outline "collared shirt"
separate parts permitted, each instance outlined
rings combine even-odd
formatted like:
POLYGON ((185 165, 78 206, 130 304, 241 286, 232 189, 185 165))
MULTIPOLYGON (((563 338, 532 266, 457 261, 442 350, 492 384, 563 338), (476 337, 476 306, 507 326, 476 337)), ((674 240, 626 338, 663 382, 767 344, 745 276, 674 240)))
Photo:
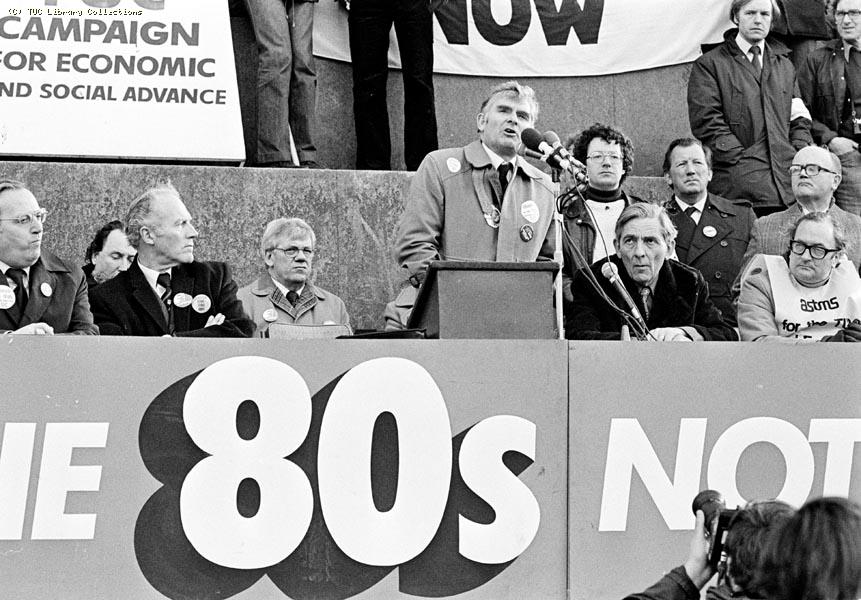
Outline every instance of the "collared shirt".
POLYGON ((816 210, 812 210, 808 208, 802 203, 798 202, 799 207, 803 215, 808 214, 812 212, 827 212, 835 205, 835 200, 833 196, 829 201, 828 207, 823 211, 816 210))
POLYGON ((761 51, 760 54, 760 59, 764 64, 765 56, 765 41, 761 40, 755 44, 751 44, 741 36, 740 32, 735 39, 736 43, 749 61, 753 63, 753 55, 750 50, 755 45, 759 47, 761 51))
POLYGON ((494 169, 498 169, 501 164, 505 162, 509 162, 514 167, 516 167, 516 158, 511 161, 506 161, 501 157, 493 151, 482 141, 481 143, 489 158, 494 169))
MULTIPOLYGON (((149 268, 138 262, 138 264, 147 281, 158 297, 160 298, 166 289, 157 283, 157 279, 160 273, 165 271, 157 271, 149 268)), ((170 275, 172 269, 168 269, 166 272, 170 275)))
POLYGON ((696 209, 690 216, 693 221, 697 224, 699 223, 701 216, 704 211, 707 197, 692 205, 685 202, 674 196, 674 199, 682 212, 692 206, 696 209))
MULTIPOLYGON (((271 279, 276 287, 284 296, 286 299, 288 292, 288 288, 273 278, 271 279)), ((296 289, 297 296, 301 296, 305 287, 304 283, 297 291, 296 289)))
MULTIPOLYGON (((29 289, 29 274, 31 267, 24 267, 23 270, 25 274, 23 281, 25 287, 29 289)), ((12 267, 0 260, 0 270, 5 276, 7 271, 12 267)), ((14 280, 7 276, 7 284, 13 291, 18 288, 14 280)))

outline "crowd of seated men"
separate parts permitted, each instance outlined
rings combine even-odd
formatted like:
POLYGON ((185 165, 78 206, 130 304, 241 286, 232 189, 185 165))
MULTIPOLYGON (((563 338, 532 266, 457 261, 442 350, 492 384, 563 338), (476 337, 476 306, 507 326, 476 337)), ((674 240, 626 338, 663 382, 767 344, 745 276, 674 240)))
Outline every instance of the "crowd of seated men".
MULTIPOLYGON (((427 152, 412 179, 395 241, 395 259, 405 274, 401 292, 385 310, 386 329, 404 328, 431 260, 462 260, 512 262, 554 260, 564 263, 561 280, 565 333, 569 339, 633 339, 654 341, 769 340, 791 341, 861 341, 861 203, 854 179, 861 162, 861 6, 861 0, 838 0, 831 6, 839 38, 805 55, 798 78, 786 47, 767 36, 781 11, 774 0, 729 0, 729 15, 736 27, 726 33, 724 42, 698 59, 691 72, 687 97, 692 136, 671 141, 662 165, 669 192, 665 201, 651 205, 621 189, 633 166, 633 142, 615 127, 598 123, 571 137, 567 149, 551 137, 537 156, 567 174, 561 195, 545 171, 523 158, 524 134, 535 126, 540 110, 533 88, 511 81, 493 87, 475 115, 477 138, 464 146, 427 152), (843 75, 839 86, 827 77, 837 63, 843 75), (559 232, 552 216, 558 211, 562 216, 559 232)), ((352 333, 345 302, 311 282, 316 235, 302 219, 280 218, 266 225, 259 248, 265 274, 240 290, 227 263, 194 260, 196 229, 178 190, 162 182, 133 199, 123 222, 114 221, 101 228, 87 251, 85 270, 40 248, 46 213, 25 184, 0 179, 0 330, 9 334, 87 333, 197 337, 334 337, 352 333)))

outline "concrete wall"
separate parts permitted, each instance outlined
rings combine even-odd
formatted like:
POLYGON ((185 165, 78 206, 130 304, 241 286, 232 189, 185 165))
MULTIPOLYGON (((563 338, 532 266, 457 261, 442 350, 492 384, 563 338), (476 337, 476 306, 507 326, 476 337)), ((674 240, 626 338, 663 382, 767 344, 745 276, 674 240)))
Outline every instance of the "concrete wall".
MULTIPOLYGON (((553 78, 519 78, 519 82, 533 86, 542 108, 537 128, 555 130, 563 140, 570 133, 575 133, 597 121, 615 125, 632 137, 635 148, 634 173, 640 175, 659 175, 664 151, 671 139, 690 134, 685 97, 690 64, 601 77, 553 78)), ((340 169, 353 168, 355 164, 355 135, 353 123, 351 67, 347 64, 318 58, 318 122, 315 142, 318 147, 320 162, 330 168, 340 169)), ((463 146, 475 137, 475 114, 489 89, 507 79, 442 75, 435 75, 435 84, 439 142, 441 147, 463 146)), ((256 134, 256 48, 249 20, 243 15, 232 18, 234 45, 249 163, 253 163, 256 134)), ((388 99, 393 146, 393 169, 404 169, 402 134, 403 126, 403 88, 399 71, 392 70, 389 80, 388 99)), ((237 7, 233 14, 241 15, 237 7)))
MULTIPOLYGON (((278 170, 249 168, 118 165, 0 161, 0 178, 8 177, 25 182, 50 213, 45 228, 45 247, 82 265, 85 248, 100 225, 114 218, 124 218, 130 201, 159 179, 170 178, 183 197, 200 233, 196 255, 201 260, 223 260, 231 264, 238 285, 248 284, 262 269, 257 247, 265 223, 279 216, 298 216, 308 221, 317 233, 319 253, 315 258, 316 283, 344 298, 356 328, 381 328, 383 306, 399 291, 403 278, 391 255, 396 229, 411 174, 404 172, 278 170)), ((653 201, 665 198, 667 189, 662 179, 633 177, 625 182, 627 191, 653 201)))

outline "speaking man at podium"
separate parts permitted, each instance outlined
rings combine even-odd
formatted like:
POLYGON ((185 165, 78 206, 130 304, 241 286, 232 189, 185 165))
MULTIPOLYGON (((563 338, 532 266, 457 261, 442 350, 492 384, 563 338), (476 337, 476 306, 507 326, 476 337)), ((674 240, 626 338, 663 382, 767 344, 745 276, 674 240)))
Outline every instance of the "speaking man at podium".
POLYGON ((539 110, 533 89, 511 80, 494 88, 482 105, 476 118, 478 139, 465 147, 444 149, 429 153, 419 167, 409 189, 405 211, 399 223, 394 255, 408 283, 394 302, 387 305, 385 315, 387 329, 401 329, 405 326, 428 265, 433 260, 457 260, 515 262, 530 262, 540 259, 552 260, 554 250, 552 224, 555 196, 550 178, 517 155, 521 132, 535 124, 539 110))

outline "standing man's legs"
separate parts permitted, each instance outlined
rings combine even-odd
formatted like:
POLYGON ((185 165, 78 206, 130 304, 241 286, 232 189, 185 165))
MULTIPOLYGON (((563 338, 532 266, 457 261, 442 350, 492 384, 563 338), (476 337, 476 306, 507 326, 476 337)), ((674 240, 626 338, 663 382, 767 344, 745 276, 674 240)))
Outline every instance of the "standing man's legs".
POLYGON ((257 164, 290 161, 289 128, 289 111, 290 77, 292 55, 289 34, 288 16, 283 0, 245 0, 252 23, 258 47, 258 123, 257 164))
POLYGON ((300 163, 304 165, 311 163, 316 164, 317 154, 313 139, 316 123, 316 94, 317 82, 313 54, 313 19, 315 3, 293 0, 289 13, 290 29, 290 36, 292 44, 292 66, 290 84, 289 122, 300 163))
POLYGON ((405 162, 408 170, 415 171, 428 153, 438 148, 437 129, 433 81, 433 31, 432 16, 427 0, 401 0, 398 4, 395 25, 403 70, 404 92, 404 136, 405 162))
POLYGON ((402 0, 352 0, 348 18, 353 78, 353 91, 356 140, 356 169, 387 170, 391 168, 391 146, 386 91, 388 70, 387 55, 389 47, 389 34, 393 21, 393 6, 402 0))
POLYGON ((841 209, 859 216, 861 216, 861 152, 854 150, 851 152, 837 156, 840 160, 842 169, 842 177, 841 182, 834 194, 835 202, 841 209))

